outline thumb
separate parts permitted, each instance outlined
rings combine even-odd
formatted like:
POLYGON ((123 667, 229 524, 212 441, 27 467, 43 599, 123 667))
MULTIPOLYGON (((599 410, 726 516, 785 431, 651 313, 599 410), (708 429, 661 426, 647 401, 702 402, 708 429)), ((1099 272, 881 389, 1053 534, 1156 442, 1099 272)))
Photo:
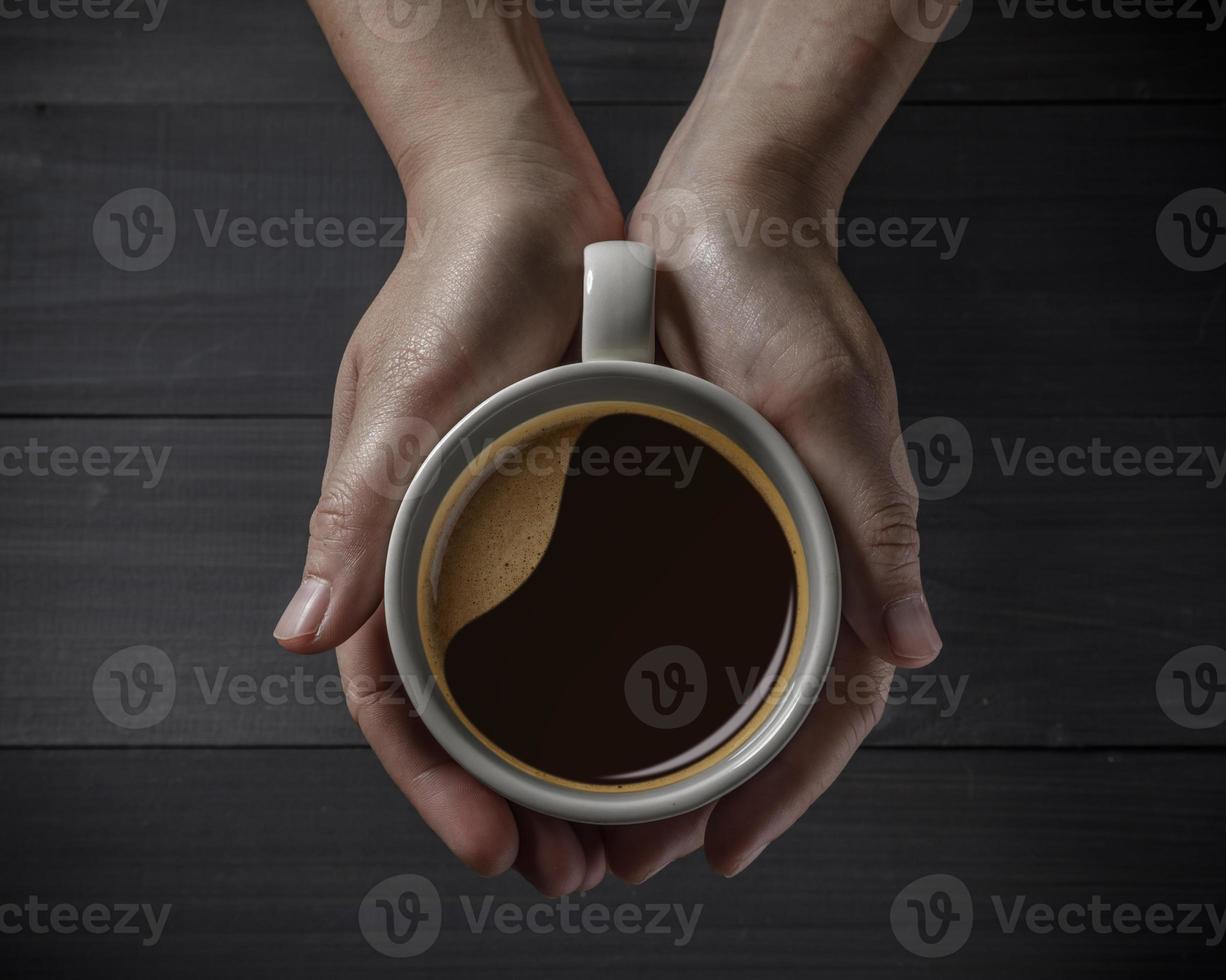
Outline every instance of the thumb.
POLYGON ((349 639, 372 616, 382 600, 384 568, 390 531, 404 496, 422 461, 439 440, 439 427, 427 418, 408 416, 373 422, 359 411, 334 461, 327 467, 320 497, 309 522, 310 535, 302 581, 273 632, 281 646, 295 653, 313 653, 330 649, 349 639))
POLYGON ((884 418, 866 425, 866 412, 853 417, 836 406, 858 403, 839 399, 835 405, 797 419, 785 432, 817 482, 829 510, 836 533, 844 581, 843 616, 871 653, 899 667, 912 668, 925 666, 938 657, 942 644, 925 597, 920 568, 920 539, 917 522, 918 499, 895 422, 884 418), (901 462, 895 457, 903 450, 901 462))

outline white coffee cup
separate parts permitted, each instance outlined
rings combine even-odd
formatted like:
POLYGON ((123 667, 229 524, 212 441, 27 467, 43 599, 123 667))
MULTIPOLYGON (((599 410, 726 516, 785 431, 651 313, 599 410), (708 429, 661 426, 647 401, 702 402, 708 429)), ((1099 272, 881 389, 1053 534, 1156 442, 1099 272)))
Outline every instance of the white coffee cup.
MULTIPOLYGON (((832 660, 840 618, 840 575, 834 536, 826 510, 808 472, 783 437, 756 411, 719 387, 691 375, 654 363, 655 255, 648 246, 627 242, 604 242, 586 248, 581 363, 555 368, 525 379, 493 395, 462 419, 431 451, 411 482, 390 536, 385 583, 386 622, 395 662, 416 709, 434 738, 466 770, 503 797, 539 812, 584 823, 613 824, 652 821, 696 809, 722 796, 758 772, 794 736, 818 696, 832 660), (446 493, 471 463, 471 445, 489 445, 519 426, 552 411, 590 402, 635 402, 677 412, 719 431, 747 453, 774 485, 791 515, 803 552, 808 613, 796 664, 781 690, 773 691, 770 712, 733 751, 686 777, 664 785, 621 788, 616 792, 578 787, 539 777, 494 751, 463 722, 447 698, 433 695, 437 687, 421 633, 418 609, 419 572, 428 532, 446 493)), ((558 737, 593 738, 600 734, 567 732, 558 737)))

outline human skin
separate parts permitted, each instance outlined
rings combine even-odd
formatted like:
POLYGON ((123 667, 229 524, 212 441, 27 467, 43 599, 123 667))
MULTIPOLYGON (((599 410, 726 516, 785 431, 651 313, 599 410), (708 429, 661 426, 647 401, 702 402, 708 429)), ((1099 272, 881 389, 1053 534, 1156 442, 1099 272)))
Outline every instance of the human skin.
POLYGON ((718 873, 740 873, 830 785, 880 716, 893 668, 930 664, 941 648, 920 581, 915 496, 901 445, 893 374, 876 330, 839 270, 834 247, 782 247, 738 237, 727 213, 797 220, 837 209, 856 167, 926 56, 927 46, 899 31, 886 0, 728 0, 707 77, 632 216, 628 234, 660 250, 659 341, 672 366, 712 379, 760 410, 792 442, 823 492, 835 525, 844 571, 844 617, 833 672, 868 695, 821 700, 791 744, 758 776, 717 803, 680 817, 648 824, 598 829, 536 814, 499 798, 449 759, 386 680, 396 676, 382 613, 382 575, 390 529, 399 505, 381 469, 387 445, 397 443, 409 418, 440 434, 488 394, 560 361, 580 319, 582 248, 590 242, 623 238, 622 216, 607 181, 560 90, 532 18, 471 17, 466 4, 443 4, 440 22, 423 37, 399 43, 365 27, 352 0, 311 0, 321 28, 398 169, 415 220, 432 232, 423 250, 404 256, 358 326, 342 360, 320 501, 312 517, 303 581, 274 631, 279 643, 296 653, 336 649, 350 710, 389 774, 432 829, 470 868, 490 876, 514 867, 546 895, 593 887, 608 871, 639 883, 700 846, 718 873), (679 249, 668 224, 679 208, 688 229, 679 249))
POLYGON ((630 222, 630 237, 655 245, 660 256, 657 329, 660 345, 673 366, 710 379, 757 408, 788 438, 820 487, 836 531, 844 580, 844 617, 831 675, 839 682, 816 704, 802 730, 762 773, 711 807, 657 824, 604 830, 607 859, 615 874, 638 882, 701 846, 714 869, 727 876, 740 873, 831 785, 882 714, 894 668, 929 665, 941 649, 920 579, 916 494, 902 444, 892 366, 875 327, 839 268, 833 243, 809 247, 743 231, 774 219, 789 227, 836 212, 865 153, 922 64, 929 47, 900 30, 886 0, 728 0, 710 67, 699 92, 671 140, 630 222))

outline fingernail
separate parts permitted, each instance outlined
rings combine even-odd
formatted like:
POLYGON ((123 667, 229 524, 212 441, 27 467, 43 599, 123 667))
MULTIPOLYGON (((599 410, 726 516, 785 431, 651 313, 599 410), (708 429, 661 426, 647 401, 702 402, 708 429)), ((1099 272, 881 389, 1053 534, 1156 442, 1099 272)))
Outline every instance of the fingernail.
POLYGON ((665 869, 672 862, 670 860, 659 866, 635 882, 632 883, 635 885, 641 885, 655 876, 665 869))
POLYGON ((732 878, 738 875, 742 872, 760 856, 769 844, 764 844, 752 852, 738 864, 730 872, 725 875, 726 878, 732 878))
POLYGON ((936 656, 942 648, 942 641, 935 627, 925 598, 922 594, 907 597, 888 605, 885 614, 885 621, 888 638, 893 651, 900 659, 927 662, 936 656))
POLYGON ((287 606, 274 630, 274 638, 283 641, 317 636, 330 601, 330 584, 320 579, 309 577, 303 580, 297 591, 287 606))
POLYGON ((602 866, 589 869, 580 890, 585 893, 595 888, 601 884, 606 876, 606 869, 602 866))

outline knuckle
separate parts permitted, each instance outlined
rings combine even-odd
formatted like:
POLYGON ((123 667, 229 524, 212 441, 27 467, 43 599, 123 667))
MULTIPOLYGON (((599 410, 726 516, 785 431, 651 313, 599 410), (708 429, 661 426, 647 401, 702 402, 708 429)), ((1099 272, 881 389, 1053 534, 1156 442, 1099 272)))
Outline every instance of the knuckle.
POLYGON ((339 485, 334 485, 325 489, 310 518, 308 529, 312 542, 325 545, 345 545, 367 530, 368 522, 358 494, 349 488, 339 485))
POLYGON ((369 718, 369 712, 372 707, 377 707, 382 701, 382 696, 380 692, 364 688, 351 684, 346 684, 345 695, 346 706, 352 720, 365 735, 368 726, 363 722, 369 718))
POLYGON ((345 699, 350 716, 369 741, 371 731, 375 726, 375 717, 379 714, 378 709, 385 706, 398 706, 401 702, 396 683, 376 682, 367 679, 349 678, 345 685, 345 699))
POLYGON ((894 671, 893 667, 883 660, 874 657, 865 661, 863 672, 854 676, 858 683, 862 679, 868 682, 868 690, 857 690, 852 694, 853 689, 849 687, 848 694, 843 700, 846 721, 842 727, 840 736, 844 753, 849 757, 859 748, 884 717, 894 671))
POLYGON ((492 876, 506 869, 509 859, 504 842, 497 838, 490 839, 464 839, 448 843, 456 857, 466 866, 484 876, 492 876))
POLYGON ((866 509, 866 516, 862 524, 863 536, 868 546, 872 562, 876 568, 889 572, 909 570, 918 564, 920 552, 920 539, 914 501, 900 489, 871 502, 866 509))
POLYGON ((881 662, 884 669, 882 674, 875 678, 877 686, 875 694, 860 705, 853 724, 853 732, 857 746, 864 741, 884 716, 893 670, 890 666, 881 662))
POLYGON ((880 722, 884 714, 886 703, 884 694, 870 699, 865 703, 856 705, 844 734, 844 751, 849 757, 857 751, 880 722))
POLYGON ((871 351, 864 353, 843 353, 826 359, 822 368, 821 387, 840 407, 863 420, 878 420, 885 422, 896 417, 896 397, 893 376, 888 359, 882 349, 879 355, 871 351))
POLYGON ((386 418, 399 417, 408 414, 425 418, 438 418, 446 415, 450 407, 457 402, 477 403, 482 395, 477 379, 481 374, 472 360, 469 346, 454 329, 431 325, 435 318, 423 315, 424 322, 417 325, 413 333, 397 337, 379 346, 368 367, 366 396, 374 412, 386 418))

